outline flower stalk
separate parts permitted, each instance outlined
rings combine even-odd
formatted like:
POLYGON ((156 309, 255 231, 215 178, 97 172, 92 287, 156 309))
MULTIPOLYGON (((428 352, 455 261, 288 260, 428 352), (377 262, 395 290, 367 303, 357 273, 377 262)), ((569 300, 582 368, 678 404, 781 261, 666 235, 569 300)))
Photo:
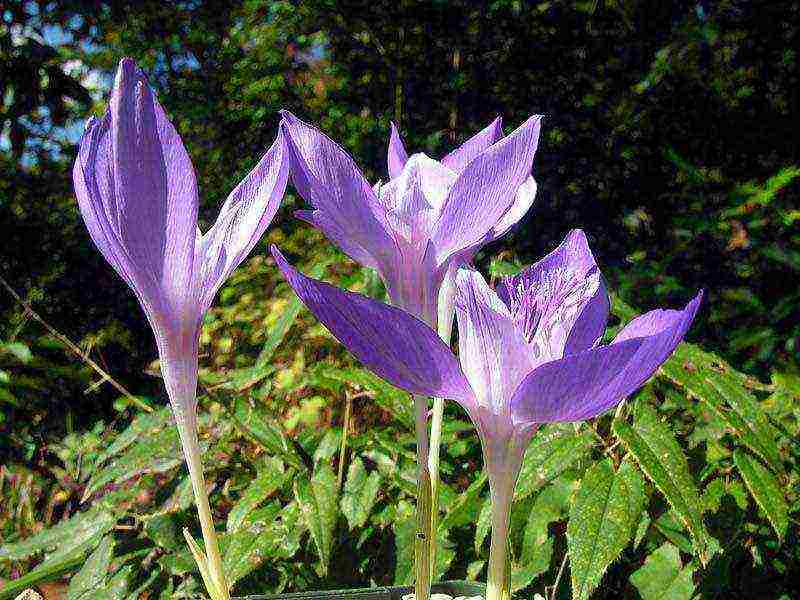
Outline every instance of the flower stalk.
POLYGON ((414 395, 415 421, 417 444, 417 463, 418 484, 417 507, 417 530, 415 538, 415 592, 416 600, 428 600, 430 596, 430 588, 433 566, 430 561, 431 553, 430 549, 434 542, 431 526, 432 500, 432 490, 431 479, 428 467, 429 445, 427 418, 428 401, 425 395, 414 395))

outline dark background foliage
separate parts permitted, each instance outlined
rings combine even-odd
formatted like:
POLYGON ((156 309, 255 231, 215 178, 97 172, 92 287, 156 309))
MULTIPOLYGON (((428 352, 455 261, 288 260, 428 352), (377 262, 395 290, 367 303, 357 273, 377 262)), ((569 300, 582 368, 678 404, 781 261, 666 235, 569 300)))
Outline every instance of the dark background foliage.
MULTIPOLYGON (((409 149, 440 156, 500 113, 508 130, 534 112, 547 115, 534 170, 540 191, 534 208, 513 233, 479 255, 480 266, 502 269, 502 260, 529 263, 554 247, 571 227, 585 229, 610 285, 625 302, 641 309, 682 304, 700 288, 707 289, 707 301, 689 337, 751 375, 768 378, 773 370, 797 373, 800 338, 800 161, 797 136, 800 3, 793 1, 664 2, 655 0, 521 1, 370 0, 121 2, 9 1, 0 6, 0 274, 48 321, 143 398, 161 395, 160 381, 148 373, 154 353, 151 335, 132 295, 92 247, 79 216, 71 190, 71 165, 85 118, 103 111, 117 61, 131 55, 144 69, 185 142, 197 172, 202 203, 201 226, 205 230, 223 199, 274 139, 280 109, 286 108, 317 124, 351 152, 373 181, 386 176, 385 154, 390 120, 397 121, 409 149)), ((10 396, 0 395, 0 460, 39 467, 47 443, 76 429, 89 430, 100 419, 117 419, 116 394, 109 386, 89 387, 89 371, 41 334, 5 291, 0 291, 0 342, 29 344, 36 359, 26 362, 10 396)), ((291 206, 282 210, 274 229, 289 238, 305 226, 291 218, 291 206)), ((214 366, 233 367, 237 360, 224 353, 214 366)), ((222 336, 220 344, 242 342, 222 336)))

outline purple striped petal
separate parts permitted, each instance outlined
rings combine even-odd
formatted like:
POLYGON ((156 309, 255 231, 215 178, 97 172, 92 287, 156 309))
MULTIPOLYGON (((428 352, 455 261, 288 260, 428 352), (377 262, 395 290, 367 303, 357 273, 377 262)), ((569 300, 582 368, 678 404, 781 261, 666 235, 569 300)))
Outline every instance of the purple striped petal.
POLYGON ((557 248, 544 258, 516 275, 504 278, 498 286, 498 294, 508 307, 519 327, 532 345, 539 361, 547 362, 563 357, 569 348, 573 352, 592 347, 603 334, 608 316, 607 296, 600 274, 584 233, 580 230, 572 230, 557 248))
POLYGON ((179 136, 150 90, 144 75, 130 58, 120 62, 109 105, 111 118, 110 137, 111 163, 113 188, 106 190, 105 202, 107 214, 136 268, 146 273, 159 283, 163 293, 177 306, 192 281, 198 204, 196 181, 192 164, 179 136))
POLYGON ((459 356, 462 368, 475 394, 479 405, 496 415, 507 414, 508 402, 516 388, 534 366, 528 345, 519 333, 507 308, 478 272, 471 269, 461 268, 456 275, 457 292, 455 302, 459 336, 459 356))
POLYGON ((203 272, 201 276, 203 300, 202 304, 207 309, 218 289, 234 270, 248 255, 272 220, 282 201, 288 177, 288 160, 285 138, 280 132, 278 137, 259 162, 228 196, 213 227, 202 238, 199 250, 203 272))
POLYGON ((485 150, 503 138, 502 123, 502 117, 499 116, 487 126, 465 142, 459 147, 444 157, 441 161, 443 164, 457 172, 463 171, 467 164, 485 150))
POLYGON ((323 231, 325 235, 356 261, 366 266, 382 271, 396 251, 384 211, 375 193, 349 155, 339 146, 315 127, 305 123, 290 113, 283 111, 282 127, 285 132, 292 166, 291 175, 294 185, 306 201, 315 208, 307 220, 323 231))
POLYGON ((443 264, 450 256, 481 241, 513 204, 518 189, 529 176, 538 142, 541 118, 535 115, 507 137, 487 149, 476 157, 464 168, 449 193, 432 233, 432 240, 436 248, 438 261, 443 264))
POLYGON ((641 386, 671 354, 684 337, 696 313, 702 298, 702 292, 682 310, 654 311, 636 319, 624 329, 611 345, 585 351, 540 366, 527 376, 515 392, 511 402, 511 410, 515 423, 520 424, 585 420, 596 416, 613 407, 641 386))
POLYGON ((299 297, 309 309, 331 332, 334 336, 368 368, 392 384, 411 393, 437 396, 464 402, 471 402, 472 393, 454 355, 434 331, 420 320, 399 309, 355 293, 343 290, 305 276, 291 266, 276 247, 272 246, 271 251, 282 273, 299 297))
POLYGON ((535 200, 537 191, 537 185, 533 177, 528 177, 518 190, 516 194, 514 202, 508 210, 497 222, 490 232, 488 242, 497 240, 503 236, 526 215, 532 206, 535 200))
POLYGON ((408 155, 396 126, 392 121, 388 153, 388 172, 391 180, 400 175, 408 159, 408 155))

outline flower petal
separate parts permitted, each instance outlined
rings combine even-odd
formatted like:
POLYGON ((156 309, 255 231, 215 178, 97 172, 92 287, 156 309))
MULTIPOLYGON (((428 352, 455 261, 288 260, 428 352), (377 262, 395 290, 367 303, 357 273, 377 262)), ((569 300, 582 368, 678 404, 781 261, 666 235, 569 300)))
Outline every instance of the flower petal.
POLYGON ((203 274, 201 279, 203 306, 209 307, 218 289, 231 273, 248 255, 272 220, 282 201, 288 177, 288 155, 284 135, 280 132, 278 137, 256 166, 236 187, 227 198, 214 225, 203 237, 199 250, 202 263, 203 274))
POLYGON ((499 116, 486 127, 470 138, 459 147, 444 157, 441 161, 444 165, 458 172, 462 172, 466 165, 470 162, 479 154, 503 138, 502 123, 502 117, 499 116))
POLYGON ((490 232, 488 242, 495 241, 503 236, 525 216, 534 203, 537 191, 537 185, 533 177, 528 177, 517 191, 514 202, 508 210, 497 222, 490 232))
POLYGON ((459 353, 462 369, 475 393, 478 404, 496 415, 508 414, 509 402, 515 389, 534 366, 528 346, 515 327, 512 317, 507 308, 478 272, 472 269, 461 268, 456 275, 456 293, 455 304, 459 336, 459 353))
POLYGON ((682 310, 654 311, 635 319, 610 345, 572 355, 540 366, 527 376, 515 392, 511 404, 514 421, 518 424, 584 420, 596 416, 613 407, 641 386, 669 356, 682 340, 694 317, 702 298, 702 292, 682 310))
POLYGON ((610 312, 610 304, 606 286, 601 277, 599 287, 594 295, 586 304, 569 332, 564 349, 564 356, 578 353, 594 347, 601 340, 606 328, 610 312))
POLYGON ((175 308, 183 302, 192 280, 198 204, 196 181, 192 164, 180 138, 147 84, 145 77, 131 59, 123 59, 120 63, 110 101, 111 126, 110 130, 113 176, 113 196, 106 200, 106 210, 136 268, 146 272, 157 281, 175 308))
POLYGON ((393 179, 401 173, 405 164, 408 159, 408 155, 396 126, 392 121, 388 153, 388 170, 390 178, 393 179))
POLYGON ((531 344, 540 364, 560 358, 564 355, 569 341, 571 350, 590 348, 602 336, 607 318, 607 300, 602 300, 606 293, 600 274, 584 233, 580 230, 572 230, 558 247, 546 257, 514 276, 504 278, 498 286, 498 294, 508 307, 515 320, 531 344), (578 322, 580 325, 573 340, 569 339, 578 322), (589 312, 584 313, 591 304, 589 312))
POLYGON ((316 317, 368 368, 394 385, 412 393, 437 396, 464 402, 471 402, 472 393, 454 355, 433 330, 418 319, 399 309, 361 295, 343 290, 305 276, 291 266, 276 247, 272 246, 271 251, 282 273, 300 298, 316 317))
POLYGON ((533 116, 512 133, 477 156, 464 168, 449 193, 432 233, 432 239, 437 251, 437 259, 441 265, 452 255, 481 241, 513 204, 518 189, 530 175, 532 164, 538 141, 541 117, 533 116))
POLYGON ((315 127, 305 123, 290 113, 283 111, 282 127, 285 132, 292 164, 291 173, 292 180, 299 193, 316 209, 313 214, 313 221, 334 243, 355 260, 363 265, 380 270, 388 263, 396 251, 384 210, 375 193, 347 153, 339 146, 315 127))

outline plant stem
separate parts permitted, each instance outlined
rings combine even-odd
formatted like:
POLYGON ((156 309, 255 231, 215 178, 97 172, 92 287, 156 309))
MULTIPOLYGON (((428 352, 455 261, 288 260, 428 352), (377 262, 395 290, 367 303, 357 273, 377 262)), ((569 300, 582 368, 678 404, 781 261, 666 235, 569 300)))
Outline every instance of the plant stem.
MULTIPOLYGON (((444 403, 444 398, 434 398, 431 420, 430 443, 428 458, 428 467, 431 484, 431 522, 430 561, 431 569, 435 572, 437 544, 438 516, 439 509, 438 498, 441 434, 442 430, 444 403)), ((440 338, 449 346, 451 338, 454 313, 453 301, 454 297, 454 275, 448 274, 441 287, 437 304, 437 328, 440 338)))
POLYGON ((342 437, 339 456, 339 460, 337 480, 337 492, 341 491, 344 474, 344 468, 346 453, 348 435, 351 415, 352 399, 349 393, 346 392, 345 403, 345 410, 343 420, 343 424, 342 437))
POLYGON ((487 579, 487 589, 486 600, 502 600, 509 597, 508 589, 509 585, 507 565, 508 565, 508 540, 509 518, 511 502, 511 495, 499 493, 492 489, 492 520, 491 539, 487 579))
POLYGON ((217 590, 208 590, 212 596, 216 595, 215 600, 230 600, 230 595, 227 583, 223 572, 221 558, 205 483, 197 433, 196 416, 192 415, 176 415, 176 421, 193 490, 202 532, 210 577, 217 590))
POLYGON ((417 510, 417 530, 415 540, 415 592, 416 600, 429 600, 432 567, 430 562, 431 526, 431 481, 427 463, 429 451, 427 421, 428 399, 424 396, 414 395, 415 424, 417 443, 417 461, 418 487, 417 510))

